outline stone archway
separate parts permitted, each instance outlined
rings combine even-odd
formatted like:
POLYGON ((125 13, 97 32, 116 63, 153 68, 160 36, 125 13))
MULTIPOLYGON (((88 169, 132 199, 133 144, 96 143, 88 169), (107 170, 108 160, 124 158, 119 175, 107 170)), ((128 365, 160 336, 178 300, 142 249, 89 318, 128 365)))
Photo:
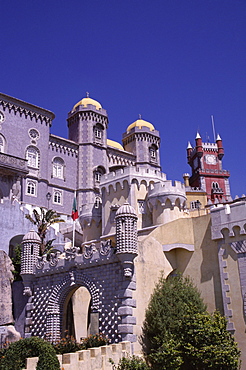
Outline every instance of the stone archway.
POLYGON ((86 287, 82 286, 70 292, 67 297, 65 301, 63 310, 62 329, 62 335, 63 337, 67 334, 74 337, 78 342, 83 338, 84 338, 91 334, 91 329, 90 325, 91 317, 91 297, 90 293, 86 287))
POLYGON ((66 273, 65 277, 58 283, 53 288, 53 292, 49 298, 46 322, 46 336, 48 341, 55 342, 61 338, 62 332, 65 329, 63 324, 65 312, 67 305, 70 299, 78 288, 83 287, 87 289, 91 297, 90 304, 90 333, 93 334, 97 333, 99 330, 99 308, 100 304, 99 297, 99 289, 91 279, 85 274, 79 271, 75 270, 71 270, 70 272, 66 273))

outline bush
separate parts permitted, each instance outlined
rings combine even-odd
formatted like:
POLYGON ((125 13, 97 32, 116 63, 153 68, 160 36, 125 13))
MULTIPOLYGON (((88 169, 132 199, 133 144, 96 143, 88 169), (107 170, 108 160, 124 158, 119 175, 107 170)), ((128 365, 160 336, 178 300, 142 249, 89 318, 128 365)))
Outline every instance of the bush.
POLYGON ((51 344, 40 338, 36 337, 32 337, 30 338, 22 339, 9 345, 9 348, 4 351, 3 356, 0 360, 0 370, 20 370, 26 367, 25 366, 26 358, 31 357, 39 357, 38 363, 36 369, 39 370, 60 370, 60 365, 58 360, 54 349, 51 344))
POLYGON ((111 359, 110 361, 114 366, 114 370, 148 370, 149 368, 145 361, 141 358, 137 356, 134 355, 129 357, 124 357, 121 359, 120 360, 118 365, 114 365, 114 363, 111 359))
POLYGON ((83 349, 91 348, 93 347, 97 347, 105 345, 107 345, 109 342, 106 336, 105 336, 101 334, 93 334, 95 335, 90 335, 90 336, 82 340, 82 344, 84 348, 83 349))
POLYGON ((212 315, 208 313, 199 293, 197 289, 189 278, 185 278, 180 275, 166 280, 161 278, 152 296, 147 310, 143 328, 143 347, 147 361, 153 370, 167 369, 172 370, 197 370, 201 369, 206 370, 210 369, 225 370, 238 370, 240 363, 239 359, 240 353, 233 337, 226 329, 227 321, 221 314, 217 312, 212 315))
POLYGON ((75 352, 79 350, 84 349, 81 343, 77 343, 74 337, 70 336, 71 335, 66 335, 66 336, 58 341, 54 344, 52 344, 56 354, 60 354, 69 353, 75 352))
POLYGON ((88 337, 84 339, 79 343, 76 340, 73 336, 67 335, 56 343, 53 346, 57 354, 70 353, 89 348, 102 346, 108 344, 108 339, 104 336, 101 334, 94 334, 96 335, 91 335, 88 337))

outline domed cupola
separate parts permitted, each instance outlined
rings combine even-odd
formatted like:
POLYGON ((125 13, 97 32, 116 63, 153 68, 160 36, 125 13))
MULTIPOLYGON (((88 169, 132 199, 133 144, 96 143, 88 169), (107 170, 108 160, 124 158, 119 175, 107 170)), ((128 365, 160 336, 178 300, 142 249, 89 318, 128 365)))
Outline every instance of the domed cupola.
POLYGON ((137 215, 135 209, 127 203, 125 203, 117 210, 115 218, 116 220, 116 253, 123 265, 124 272, 124 276, 131 277, 133 272, 133 261, 137 254, 137 215))
POLYGON ((72 110, 73 113, 75 111, 77 107, 81 106, 84 107, 84 108, 90 106, 88 105, 96 106, 94 107, 98 110, 102 109, 102 105, 97 101, 89 97, 89 95, 87 92, 87 96, 88 97, 84 98, 74 105, 73 109, 72 110))
POLYGON ((160 140, 159 132, 155 128, 153 124, 149 122, 142 119, 141 114, 138 119, 128 126, 126 131, 123 135, 123 145, 125 150, 132 153, 136 156, 136 165, 147 168, 151 167, 155 169, 160 169, 160 158, 159 154, 160 140))

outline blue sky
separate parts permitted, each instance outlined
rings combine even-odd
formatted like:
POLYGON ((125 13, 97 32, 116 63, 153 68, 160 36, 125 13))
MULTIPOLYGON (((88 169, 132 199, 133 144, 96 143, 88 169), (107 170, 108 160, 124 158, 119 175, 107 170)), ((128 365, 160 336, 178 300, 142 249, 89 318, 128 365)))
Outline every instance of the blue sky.
POLYGON ((108 138, 121 142, 122 134, 130 123, 134 122, 141 113, 142 118, 152 123, 161 135, 161 153, 162 169, 170 180, 182 180, 182 174, 190 171, 186 161, 186 147, 189 139, 193 144, 198 129, 205 142, 207 136, 213 141, 211 114, 214 118, 216 131, 222 137, 225 150, 223 167, 231 172, 230 180, 232 196, 246 194, 245 140, 246 132, 246 72, 246 0, 82 0, 24 0, 2 0, 0 29, 1 39, 0 80, 0 91, 50 110, 56 114, 51 133, 67 137, 66 117, 72 106, 89 92, 91 97, 99 101, 108 112, 109 118, 108 138))

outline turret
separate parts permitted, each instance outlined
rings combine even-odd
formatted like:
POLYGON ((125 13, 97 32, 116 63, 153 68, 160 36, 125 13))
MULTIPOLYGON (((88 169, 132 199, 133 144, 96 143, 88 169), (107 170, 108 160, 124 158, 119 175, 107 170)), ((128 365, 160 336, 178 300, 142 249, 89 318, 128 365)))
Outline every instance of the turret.
POLYGON ((191 157, 192 147, 190 142, 188 142, 187 149, 187 158, 188 164, 190 161, 191 157))
POLYGON ((222 142, 222 140, 219 134, 217 136, 216 142, 218 149, 218 157, 220 161, 223 158, 224 154, 224 150, 222 142))
POLYGON ((123 145, 125 150, 132 153, 136 156, 136 165, 147 168, 151 167, 155 169, 160 169, 160 157, 159 153, 160 143, 160 138, 159 133, 151 123, 146 121, 142 119, 140 114, 140 118, 128 126, 127 131, 123 135, 123 145))
POLYGON ((116 213, 115 220, 116 218, 116 254, 123 265, 124 273, 125 277, 131 278, 133 271, 133 261, 137 254, 137 215, 133 207, 128 204, 130 203, 126 203, 120 207, 116 213))
POLYGON ((23 238, 22 242, 21 263, 21 275, 23 279, 24 287, 24 295, 31 295, 31 289, 34 272, 34 267, 37 261, 39 254, 41 240, 38 234, 33 230, 32 230, 26 234, 23 238))
POLYGON ((199 158, 201 158, 203 155, 203 153, 202 140, 200 135, 197 131, 196 140, 195 138, 196 142, 196 153, 199 158))

